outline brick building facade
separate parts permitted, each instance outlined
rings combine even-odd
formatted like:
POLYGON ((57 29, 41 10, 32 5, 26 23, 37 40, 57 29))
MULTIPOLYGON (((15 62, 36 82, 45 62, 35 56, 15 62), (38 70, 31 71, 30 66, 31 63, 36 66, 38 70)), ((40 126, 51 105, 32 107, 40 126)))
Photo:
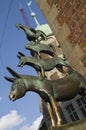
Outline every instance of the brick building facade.
POLYGON ((83 75, 85 76, 86 74, 86 34, 85 30, 86 26, 86 1, 84 0, 47 0, 39 1, 41 0, 36 0, 43 14, 47 21, 54 33, 57 39, 60 44, 63 51, 66 57, 72 66, 73 67, 79 72, 83 75))
MULTIPOLYGON (((86 78, 86 34, 85 30, 86 26, 85 21, 86 23, 86 1, 84 0, 47 0, 39 1, 41 0, 36 0, 41 10, 49 25, 53 31, 55 36, 54 38, 52 37, 46 42, 53 45, 54 46, 57 56, 64 55, 66 55, 65 56, 73 68, 80 73, 86 78), (62 48, 58 48, 58 44, 60 47, 62 48), (55 39, 56 36, 57 42, 55 39)), ((59 102, 58 104, 59 110, 62 114, 63 122, 66 123, 75 122, 76 120, 80 120, 86 117, 86 99, 78 95, 73 100, 65 102, 59 102)), ((60 78, 65 75, 63 75, 57 72, 58 71, 54 69, 53 71, 46 73, 48 79, 53 79, 60 78)), ((48 123, 48 121, 46 111, 46 106, 42 105, 42 111, 47 123, 48 123)))

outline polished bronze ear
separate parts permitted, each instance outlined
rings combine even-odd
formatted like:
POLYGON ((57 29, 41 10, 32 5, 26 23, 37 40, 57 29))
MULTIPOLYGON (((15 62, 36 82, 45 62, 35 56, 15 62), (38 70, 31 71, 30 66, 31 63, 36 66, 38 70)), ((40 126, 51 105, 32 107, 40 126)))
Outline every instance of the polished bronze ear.
POLYGON ((20 75, 12 69, 9 67, 7 67, 7 69, 10 73, 10 74, 16 78, 20 78, 20 75))
POLYGON ((5 79, 11 82, 14 82, 15 78, 12 78, 4 76, 5 79))

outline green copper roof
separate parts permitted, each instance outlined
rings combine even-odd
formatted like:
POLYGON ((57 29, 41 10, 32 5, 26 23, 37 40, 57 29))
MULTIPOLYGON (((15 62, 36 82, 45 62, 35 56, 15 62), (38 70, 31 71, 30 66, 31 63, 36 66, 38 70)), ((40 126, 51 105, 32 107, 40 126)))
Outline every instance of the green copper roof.
POLYGON ((44 25, 40 25, 36 27, 36 30, 41 30, 48 36, 53 35, 53 33, 48 24, 42 24, 44 25))

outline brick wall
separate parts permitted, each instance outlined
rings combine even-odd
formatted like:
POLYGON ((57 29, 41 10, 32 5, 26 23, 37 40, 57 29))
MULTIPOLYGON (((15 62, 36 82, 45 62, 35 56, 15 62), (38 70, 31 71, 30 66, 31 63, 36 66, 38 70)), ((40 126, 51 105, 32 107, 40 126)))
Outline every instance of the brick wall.
POLYGON ((45 17, 47 21, 54 33, 57 38, 57 39, 60 44, 65 55, 69 61, 72 66, 73 67, 79 72, 85 76, 86 74, 86 40, 86 30, 85 32, 86 26, 86 0, 47 0, 43 0, 42 3, 37 0, 36 0, 45 17), (47 6, 44 6, 45 5, 47 6))
MULTIPOLYGON (((65 56, 68 60, 74 69, 81 73, 81 74, 85 76, 86 74, 86 43, 85 24, 86 18, 85 20, 86 15, 85 11, 86 5, 86 1, 84 0, 47 0, 39 1, 41 0, 36 0, 42 12, 48 23, 50 27, 53 31, 58 42, 58 43, 52 38, 48 40, 51 40, 46 42, 53 43, 54 48, 55 46, 55 51, 57 55, 57 57, 60 53, 65 55, 65 56), (60 43, 61 50, 59 50, 58 46, 60 43), (58 50, 60 51, 58 54, 58 50), (54 41, 50 41, 52 40, 54 40, 54 41)), ((60 77, 60 75, 58 76, 56 69, 55 69, 47 73, 46 74, 48 79, 56 79, 60 77)), ((48 117, 45 110, 46 105, 42 105, 42 111, 45 118, 46 119, 48 117)), ((65 117, 64 119, 64 114, 66 117, 66 113, 63 111, 59 113, 63 113, 63 118, 62 118, 65 123, 66 121, 65 117)), ((61 103, 61 108, 59 111, 62 109, 62 105, 61 103)), ((73 128, 67 128, 68 130, 73 128)), ((78 128, 76 125, 74 128, 77 127, 78 130, 78 128)), ((62 73, 61 76, 62 78, 62 73)), ((64 102, 63 104, 65 104, 64 102)))

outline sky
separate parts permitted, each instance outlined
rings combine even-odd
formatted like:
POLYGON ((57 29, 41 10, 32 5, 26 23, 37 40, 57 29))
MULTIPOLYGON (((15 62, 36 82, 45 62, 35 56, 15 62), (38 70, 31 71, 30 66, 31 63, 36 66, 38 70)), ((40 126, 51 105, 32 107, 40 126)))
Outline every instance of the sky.
MULTIPOLYGON (((29 92, 22 98, 13 102, 9 100, 9 96, 8 98, 11 88, 11 83, 4 79, 4 76, 7 76, 12 77, 10 73, 7 71, 6 67, 8 66, 10 67, 18 73, 23 74, 33 75, 37 76, 37 74, 35 70, 31 67, 27 66, 25 66, 22 68, 20 68, 17 66, 19 62, 19 60, 17 57, 18 50, 19 51, 20 51, 29 57, 30 53, 29 51, 25 49, 25 45, 29 42, 26 38, 26 37, 25 33, 21 30, 18 30, 15 25, 18 23, 20 23, 23 25, 25 25, 24 21, 19 10, 19 6, 21 3, 23 7, 26 14, 27 15, 30 26, 34 28, 36 27, 35 23, 30 14, 30 12, 28 6, 27 7, 28 0, 8 0, 6 4, 6 0, 0 0, 0 130, 36 130, 42 118, 42 114, 40 112, 40 106, 39 104, 40 100, 39 95, 33 92, 29 92)), ((32 9, 36 14, 38 20, 40 24, 45 24, 46 22, 35 1, 36 0, 32 0, 32 4, 31 5, 32 9)))

